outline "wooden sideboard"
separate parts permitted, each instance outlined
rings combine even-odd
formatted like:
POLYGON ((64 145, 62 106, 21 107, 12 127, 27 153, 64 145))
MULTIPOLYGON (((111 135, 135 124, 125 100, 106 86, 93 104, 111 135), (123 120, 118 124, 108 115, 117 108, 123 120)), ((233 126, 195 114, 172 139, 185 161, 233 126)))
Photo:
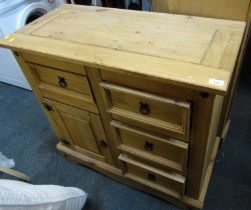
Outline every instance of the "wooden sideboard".
POLYGON ((177 14, 189 15, 207 17, 223 19, 229 19, 239 21, 246 21, 248 15, 250 4, 250 0, 152 0, 152 11, 157 12, 165 12, 177 14))
POLYGON ((224 99, 223 106, 223 110, 221 114, 220 124, 218 130, 218 135, 221 139, 221 145, 222 145, 228 132, 230 124, 229 114, 234 94, 237 84, 242 65, 246 50, 247 45, 250 38, 251 9, 251 0, 188 0, 151 0, 152 4, 152 12, 160 12, 186 15, 216 18, 232 20, 243 21, 247 23, 245 34, 242 43, 241 50, 238 56, 231 82, 230 89, 224 99))
POLYGON ((245 28, 244 22, 204 18, 188 16, 119 10, 117 9, 64 5, 0 41, 0 46, 11 49, 28 80, 37 98, 45 112, 59 140, 57 147, 61 154, 126 184, 158 196, 180 207, 199 209, 203 207, 204 200, 220 139, 217 135, 224 97, 228 94, 233 73, 245 28))

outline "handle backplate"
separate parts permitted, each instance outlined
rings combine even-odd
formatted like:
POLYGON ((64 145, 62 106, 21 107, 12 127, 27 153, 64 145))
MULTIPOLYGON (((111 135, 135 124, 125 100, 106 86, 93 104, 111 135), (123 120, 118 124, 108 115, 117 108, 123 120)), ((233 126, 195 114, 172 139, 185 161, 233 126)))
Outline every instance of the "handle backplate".
POLYGON ((150 109, 149 104, 141 102, 139 102, 139 110, 141 114, 146 115, 150 114, 150 109))

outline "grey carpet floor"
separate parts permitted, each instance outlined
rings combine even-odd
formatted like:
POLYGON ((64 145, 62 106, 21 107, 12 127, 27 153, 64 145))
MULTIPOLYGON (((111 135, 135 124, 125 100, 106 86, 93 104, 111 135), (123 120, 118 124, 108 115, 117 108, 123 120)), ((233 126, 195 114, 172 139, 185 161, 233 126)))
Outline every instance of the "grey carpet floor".
MULTIPOLYGON (((171 210, 176 208, 164 201, 160 199, 117 182, 83 166, 70 161, 58 155, 55 147, 57 142, 53 132, 32 92, 1 83, 0 84, 0 149, 6 156, 15 160, 16 164, 16 169, 29 175, 32 179, 32 183, 37 184, 54 184, 58 185, 79 187, 88 193, 88 199, 84 210, 171 210)), ((213 172, 206 198, 205 209, 212 210, 227 210, 234 209, 244 210, 251 209, 251 84, 250 73, 243 72, 237 91, 232 108, 231 115, 232 124, 225 144, 222 150, 218 151, 217 160, 213 172)), ((0 174, 0 178, 5 178, 12 179, 8 175, 0 174)))

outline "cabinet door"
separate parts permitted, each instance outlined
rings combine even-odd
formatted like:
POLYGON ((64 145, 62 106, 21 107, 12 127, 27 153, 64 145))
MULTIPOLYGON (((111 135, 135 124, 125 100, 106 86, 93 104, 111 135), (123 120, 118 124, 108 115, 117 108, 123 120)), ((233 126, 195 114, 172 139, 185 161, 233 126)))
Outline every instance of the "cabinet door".
POLYGON ((60 134, 62 144, 74 150, 101 161, 106 162, 113 164, 113 163, 106 139, 102 124, 98 114, 91 113, 80 109, 47 99, 45 99, 47 106, 52 107, 50 113, 58 126, 58 130, 60 134))

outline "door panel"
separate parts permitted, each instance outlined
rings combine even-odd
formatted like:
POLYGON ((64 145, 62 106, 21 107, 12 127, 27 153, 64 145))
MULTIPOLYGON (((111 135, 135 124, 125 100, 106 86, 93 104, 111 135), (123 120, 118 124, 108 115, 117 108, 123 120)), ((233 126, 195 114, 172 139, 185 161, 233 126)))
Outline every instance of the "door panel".
POLYGON ((68 115, 64 113, 60 113, 65 126, 67 129, 71 137, 72 143, 76 146, 81 147, 79 148, 84 148, 95 153, 100 154, 95 137, 92 130, 89 119, 84 119, 78 118, 68 115))
POLYGON ((103 129, 101 121, 98 114, 91 113, 80 109, 47 99, 45 99, 47 105, 52 106, 52 110, 50 113, 55 121, 61 134, 61 141, 64 145, 69 147, 90 157, 105 162, 107 162, 113 165, 113 162, 108 145, 106 141, 106 137, 103 129))

